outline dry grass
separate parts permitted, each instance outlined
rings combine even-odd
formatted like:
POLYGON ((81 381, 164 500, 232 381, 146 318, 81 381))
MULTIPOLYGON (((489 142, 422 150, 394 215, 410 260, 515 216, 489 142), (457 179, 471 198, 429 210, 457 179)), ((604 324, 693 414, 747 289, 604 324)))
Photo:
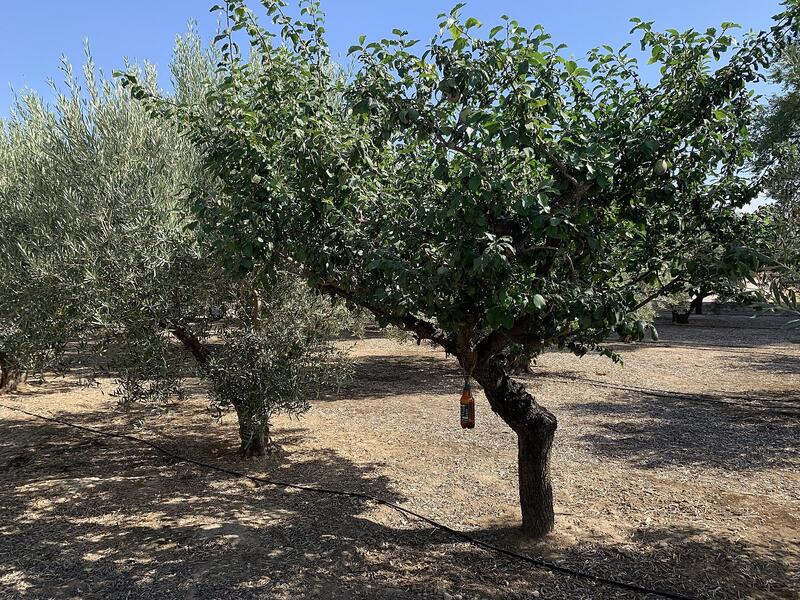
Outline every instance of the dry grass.
MULTIPOLYGON (((264 462, 242 462, 237 459, 234 418, 215 424, 206 414, 202 390, 139 433, 188 455, 283 480, 360 491, 390 499, 486 539, 596 573, 707 598, 798 597, 800 465, 800 347, 788 332, 774 328, 780 319, 704 316, 681 328, 664 324, 661 343, 619 347, 627 356, 624 370, 601 358, 546 354, 529 384, 560 419, 553 466, 557 501, 557 533, 535 544, 519 539, 514 436, 479 397, 477 429, 463 432, 458 425, 459 372, 440 352, 375 337, 356 345, 357 373, 352 385, 321 402, 301 421, 278 420, 275 433, 284 451, 264 462), (632 388, 681 391, 685 395, 668 398, 632 388)), ((146 448, 31 419, 0 408, 0 597, 17 598, 613 598, 632 597, 618 590, 550 573, 483 552, 388 510, 346 499, 259 487, 169 460, 146 448)), ((106 389, 79 388, 66 378, 2 399, 4 403, 110 430, 127 431, 137 415, 119 415, 106 389)))

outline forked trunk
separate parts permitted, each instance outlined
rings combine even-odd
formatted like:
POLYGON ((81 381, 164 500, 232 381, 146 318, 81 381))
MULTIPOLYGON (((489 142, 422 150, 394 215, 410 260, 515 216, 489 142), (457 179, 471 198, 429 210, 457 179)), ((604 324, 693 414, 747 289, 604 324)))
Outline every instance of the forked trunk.
POLYGON ((514 430, 518 437, 519 489, 523 531, 533 537, 542 537, 554 529, 554 506, 552 484, 550 473, 550 453, 558 422, 554 415, 537 403, 533 396, 523 386, 508 375, 508 366, 504 357, 499 356, 492 359, 484 366, 472 373, 482 386, 492 409, 514 430))

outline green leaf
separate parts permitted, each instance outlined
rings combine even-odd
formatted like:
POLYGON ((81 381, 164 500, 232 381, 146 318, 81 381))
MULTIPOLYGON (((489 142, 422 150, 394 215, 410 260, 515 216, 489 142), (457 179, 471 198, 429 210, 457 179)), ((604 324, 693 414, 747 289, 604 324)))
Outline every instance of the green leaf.
POLYGON ((363 99, 358 102, 352 107, 353 113, 359 115, 368 115, 370 112, 370 103, 368 99, 363 99))
POLYGON ((544 65, 548 62, 545 57, 542 53, 537 51, 529 52, 526 56, 531 60, 536 63, 540 65, 544 65))
POLYGON ((473 17, 469 17, 465 23, 465 29, 469 29, 473 27, 480 27, 481 23, 475 18, 473 17))

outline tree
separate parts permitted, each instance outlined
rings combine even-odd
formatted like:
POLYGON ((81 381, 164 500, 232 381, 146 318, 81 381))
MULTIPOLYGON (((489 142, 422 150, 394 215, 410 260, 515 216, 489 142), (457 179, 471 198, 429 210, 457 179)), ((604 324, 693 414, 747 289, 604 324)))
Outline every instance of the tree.
POLYGON ((509 350, 533 357, 551 347, 568 348, 580 356, 592 350, 619 359, 602 344, 612 331, 626 327, 643 337, 650 326, 633 322, 632 312, 650 300, 684 286, 690 275, 685 258, 698 236, 719 240, 733 226, 735 210, 756 196, 745 170, 753 102, 747 87, 782 44, 796 18, 794 7, 778 17, 772 32, 746 36, 734 53, 733 23, 719 30, 656 33, 651 23, 634 20, 634 28, 661 77, 647 84, 627 46, 595 48, 580 64, 567 58, 540 26, 528 29, 508 17, 482 37, 477 19, 460 17, 460 5, 440 18, 440 32, 420 54, 405 31, 395 30, 393 38, 352 46, 359 65, 352 77, 341 77, 334 68, 325 44, 323 18, 317 2, 302 2, 298 20, 288 15, 282 0, 262 0, 275 28, 263 28, 243 1, 232 0, 219 7, 227 25, 217 38, 220 50, 219 83, 199 105, 166 103, 147 93, 131 75, 124 79, 155 114, 178 115, 212 173, 222 181, 220 195, 196 195, 195 208, 199 223, 236 271, 250 272, 256 259, 289 266, 317 289, 371 311, 381 323, 394 325, 435 343, 457 358, 466 376, 479 381, 492 408, 517 434, 523 529, 533 536, 549 533, 555 523, 549 457, 558 421, 509 372, 509 350), (253 47, 247 59, 238 51, 237 41, 244 33, 253 47), (642 298, 641 282, 655 290, 642 298))
POLYGON ((760 278, 754 281, 765 293, 762 299, 800 316, 800 307, 797 298, 800 287, 800 171, 800 46, 794 44, 787 49, 773 69, 773 81, 783 86, 782 93, 775 95, 760 116, 756 148, 756 167, 763 175, 766 192, 772 203, 760 208, 757 215, 759 232, 754 245, 760 278))
MULTIPOLYGON (((250 273, 245 279, 225 271, 199 231, 190 227, 192 216, 187 200, 190 188, 216 189, 216 182, 204 174, 196 152, 170 120, 153 120, 119 83, 99 78, 89 56, 81 84, 65 62, 66 92, 59 92, 54 110, 33 93, 18 100, 12 117, 0 129, 0 388, 10 389, 21 371, 64 370, 81 363, 115 375, 121 405, 145 404, 160 412, 169 400, 181 396, 184 377, 193 373, 209 383, 216 413, 234 408, 242 425, 242 454, 258 456, 269 450, 268 418, 279 411, 297 415, 308 409, 308 400, 334 385, 346 374, 344 355, 331 342, 340 329, 349 325, 347 313, 291 275, 250 273), (269 388, 279 374, 284 386, 269 388)), ((213 72, 213 56, 204 52, 195 34, 178 40, 173 67, 176 101, 192 102, 200 98, 213 72)), ((145 86, 155 92, 155 71, 148 67, 142 76, 145 86)))
MULTIPOLYGON (((260 309, 270 318, 261 323, 229 329, 223 333, 223 345, 211 355, 205 369, 211 384, 212 408, 218 412, 234 406, 239 422, 242 453, 246 456, 261 455, 271 450, 270 421, 273 415, 280 413, 299 415, 310 409, 309 400, 338 385, 349 374, 349 364, 344 354, 328 342, 338 334, 348 316, 330 305, 325 298, 309 293, 304 284, 294 278, 284 276, 270 286, 270 296, 260 309)), ((241 315, 242 321, 248 321, 248 315, 241 315)))
POLYGON ((20 371, 18 367, 13 360, 4 352, 0 350, 0 393, 10 391, 15 391, 19 385, 20 381, 24 379, 24 375, 20 371))
POLYGON ((732 216, 730 227, 726 232, 697 239, 689 255, 684 258, 688 273, 684 294, 688 302, 686 319, 690 313, 702 314, 703 302, 706 297, 712 294, 723 300, 739 297, 744 291, 747 276, 751 273, 751 266, 745 255, 745 249, 752 238, 754 229, 748 215, 742 213, 732 216))

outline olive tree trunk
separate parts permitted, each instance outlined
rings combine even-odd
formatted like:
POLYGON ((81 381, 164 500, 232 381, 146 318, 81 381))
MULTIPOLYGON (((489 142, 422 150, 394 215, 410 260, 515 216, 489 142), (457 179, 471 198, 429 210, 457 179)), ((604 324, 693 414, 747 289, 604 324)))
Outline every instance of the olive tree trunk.
POLYGON ((263 419, 253 418, 251 411, 245 406, 239 405, 234 407, 236 411, 239 425, 239 431, 241 443, 240 448, 240 453, 244 458, 262 457, 271 453, 274 449, 274 444, 270 438, 269 419, 263 419))
POLYGON ((0 351, 0 393, 15 391, 21 382, 22 384, 25 379, 25 374, 13 360, 4 352, 0 351))
POLYGON ((523 531, 533 537, 542 537, 554 529, 554 506, 552 484, 550 472, 550 453, 558 422, 554 415, 537 403, 535 399, 522 384, 512 379, 508 372, 509 367, 504 357, 497 357, 492 359, 483 367, 472 373, 483 388, 491 407, 517 434, 518 444, 519 489, 523 531))

